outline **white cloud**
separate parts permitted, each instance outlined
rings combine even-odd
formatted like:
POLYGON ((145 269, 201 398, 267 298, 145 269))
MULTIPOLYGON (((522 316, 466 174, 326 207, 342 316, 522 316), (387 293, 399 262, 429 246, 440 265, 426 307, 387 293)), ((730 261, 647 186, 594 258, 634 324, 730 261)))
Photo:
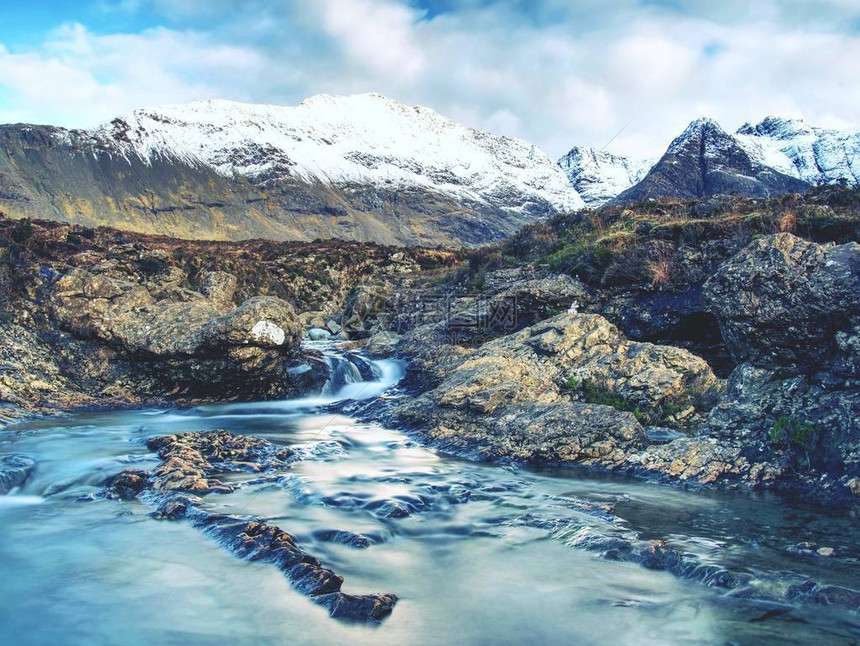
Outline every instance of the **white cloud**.
POLYGON ((842 28, 856 12, 854 0, 739 2, 604 0, 572 3, 560 0, 461 2, 459 10, 429 17, 408 0, 277 0, 273 1, 203 0, 114 0, 118 9, 160 11, 170 25, 133 34, 98 35, 80 25, 65 26, 50 34, 39 49, 20 53, 0 48, 0 120, 12 118, 85 126, 142 105, 216 97, 272 102, 295 102, 312 93, 378 91, 408 103, 420 103, 471 125, 531 140, 557 156, 574 144, 603 146, 628 123, 609 148, 614 152, 653 156, 693 118, 708 113, 730 129, 772 113, 804 117, 813 125, 852 124, 860 112, 860 87, 856 82, 856 61, 860 59, 860 34, 842 28), (212 25, 213 16, 224 16, 216 26, 202 30, 200 24, 212 25))

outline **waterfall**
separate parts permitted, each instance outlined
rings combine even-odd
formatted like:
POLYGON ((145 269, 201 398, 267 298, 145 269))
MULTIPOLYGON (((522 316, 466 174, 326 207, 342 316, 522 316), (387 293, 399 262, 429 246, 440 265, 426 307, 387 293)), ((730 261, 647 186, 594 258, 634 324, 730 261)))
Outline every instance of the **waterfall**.
POLYGON ((361 400, 376 397, 395 384, 402 378, 405 371, 405 363, 398 360, 373 360, 354 351, 344 350, 331 343, 312 342, 305 345, 321 352, 329 368, 329 376, 320 393, 317 403, 328 403, 350 399, 361 400))

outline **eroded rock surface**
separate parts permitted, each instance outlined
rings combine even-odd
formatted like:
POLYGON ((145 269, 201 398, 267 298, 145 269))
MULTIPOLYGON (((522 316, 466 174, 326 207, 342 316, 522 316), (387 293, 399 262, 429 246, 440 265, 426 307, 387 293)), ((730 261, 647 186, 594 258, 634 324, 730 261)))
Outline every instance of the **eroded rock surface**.
POLYGON ((819 245, 787 233, 758 239, 723 266, 705 285, 706 301, 719 319, 726 343, 738 362, 798 372, 819 371, 825 362, 836 359, 838 365, 832 367, 847 375, 860 373, 860 351, 860 245, 853 243, 841 245, 819 245))
POLYGON ((427 382, 442 378, 431 390, 401 406, 394 414, 411 425, 426 429, 430 437, 445 444, 475 447, 486 456, 533 460, 560 461, 615 468, 647 444, 645 432, 636 417, 681 418, 698 415, 721 392, 721 385, 704 361, 681 349, 627 341, 609 322, 597 315, 566 313, 487 343, 473 351, 451 347, 428 349, 416 359, 418 371, 426 364, 431 375, 427 382))

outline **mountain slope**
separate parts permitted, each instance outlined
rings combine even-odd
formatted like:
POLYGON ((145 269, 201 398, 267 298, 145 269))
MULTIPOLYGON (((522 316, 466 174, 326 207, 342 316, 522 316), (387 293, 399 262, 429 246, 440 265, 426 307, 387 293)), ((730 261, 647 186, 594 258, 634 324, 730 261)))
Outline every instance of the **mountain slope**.
POLYGON ((395 244, 477 244, 502 238, 537 218, 584 206, 562 171, 546 154, 523 141, 492 135, 455 123, 424 107, 408 107, 379 95, 333 96, 319 95, 293 107, 252 105, 223 101, 208 101, 140 110, 90 131, 22 125, 0 127, 0 210, 13 217, 41 217, 87 225, 108 225, 131 230, 193 238, 233 239, 262 238, 307 240, 330 237, 395 244))
POLYGON ((755 160, 812 184, 833 184, 843 181, 850 185, 860 185, 860 128, 840 130, 827 129, 810 126, 800 119, 786 119, 770 116, 755 125, 747 123, 736 132, 736 140, 755 160))
POLYGON ((764 197, 790 192, 805 192, 811 185, 798 178, 767 166, 751 155, 740 145, 735 137, 726 132, 712 119, 700 118, 689 125, 682 134, 673 141, 666 152, 641 181, 621 193, 614 199, 617 203, 664 197, 689 199, 720 194, 736 194, 751 197, 764 197))
POLYGON ((616 155, 602 150, 575 146, 557 163, 564 170, 571 184, 589 207, 597 207, 609 201, 623 191, 640 181, 654 164, 654 159, 640 159, 616 155))

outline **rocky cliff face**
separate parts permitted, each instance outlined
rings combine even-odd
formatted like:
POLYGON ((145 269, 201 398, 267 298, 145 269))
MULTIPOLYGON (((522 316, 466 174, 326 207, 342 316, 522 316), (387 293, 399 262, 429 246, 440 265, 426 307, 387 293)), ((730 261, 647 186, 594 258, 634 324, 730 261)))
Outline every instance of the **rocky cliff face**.
POLYGON ((811 186, 807 182, 768 166, 753 156, 713 120, 704 118, 695 121, 671 144, 667 151, 640 182, 615 197, 616 202, 629 202, 655 198, 673 198, 690 199, 722 194, 736 194, 752 197, 764 197, 792 192, 805 192, 811 186))
POLYGON ((377 95, 314 97, 295 107, 262 106, 216 101, 144 109, 89 131, 23 125, 0 127, 0 210, 13 217, 42 217, 89 226, 106 225, 128 230, 194 239, 246 239, 305 240, 332 238, 406 245, 469 245, 500 239, 537 218, 584 205, 558 166, 543 152, 524 142, 467 128, 422 107, 408 107, 377 95))

